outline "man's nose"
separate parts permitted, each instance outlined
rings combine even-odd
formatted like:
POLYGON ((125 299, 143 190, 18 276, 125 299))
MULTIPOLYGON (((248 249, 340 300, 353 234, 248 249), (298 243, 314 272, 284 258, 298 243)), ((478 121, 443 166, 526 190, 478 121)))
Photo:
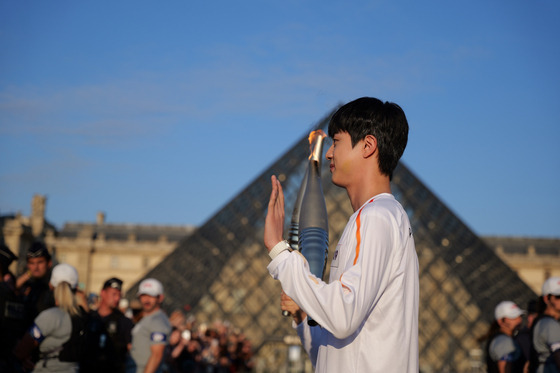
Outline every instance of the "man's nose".
POLYGON ((327 151, 326 154, 326 158, 327 160, 331 160, 332 158, 332 153, 333 145, 331 145, 327 151))

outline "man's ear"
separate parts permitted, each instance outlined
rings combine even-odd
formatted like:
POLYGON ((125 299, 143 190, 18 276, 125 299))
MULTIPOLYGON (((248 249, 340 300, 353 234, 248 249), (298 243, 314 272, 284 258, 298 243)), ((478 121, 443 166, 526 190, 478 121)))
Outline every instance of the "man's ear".
POLYGON ((367 158, 373 155, 374 155, 377 150, 377 139, 372 135, 366 135, 366 136, 363 141, 363 154, 364 158, 367 158))

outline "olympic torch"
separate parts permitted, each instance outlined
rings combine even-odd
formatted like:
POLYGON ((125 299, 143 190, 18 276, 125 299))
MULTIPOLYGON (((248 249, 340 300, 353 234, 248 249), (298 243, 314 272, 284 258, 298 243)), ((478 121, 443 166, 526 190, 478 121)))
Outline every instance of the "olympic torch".
MULTIPOLYGON (((299 251, 299 226, 300 214, 303 197, 305 193, 309 171, 309 164, 305 173, 299 189, 292 213, 292 217, 289 232, 289 236, 288 240, 289 244, 293 250, 299 251)), ((311 155, 313 153, 312 142, 314 138, 313 133, 316 131, 310 132, 309 139, 311 155)), ((290 315, 289 311, 282 311, 283 316, 288 316, 290 315)))
MULTIPOLYGON (((322 280, 326 264, 328 253, 328 220, 326 206, 321 183, 321 166, 323 143, 326 134, 320 129, 309 134, 310 153, 307 171, 302 182, 294 208, 290 230, 290 243, 294 249, 298 249, 307 260, 311 273, 322 280), (294 248, 294 238, 297 234, 299 244, 294 248)), ((318 324, 308 316, 308 324, 313 326, 318 324)))
POLYGON ((303 197, 305 193, 307 183, 308 175, 308 171, 306 171, 299 190, 294 207, 289 232, 289 237, 288 242, 292 249, 299 251, 299 226, 300 214, 303 197))

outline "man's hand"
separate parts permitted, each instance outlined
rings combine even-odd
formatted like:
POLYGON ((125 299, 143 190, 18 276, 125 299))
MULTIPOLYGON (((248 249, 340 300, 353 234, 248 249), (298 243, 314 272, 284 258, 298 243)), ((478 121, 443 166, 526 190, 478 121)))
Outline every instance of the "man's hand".
POLYGON ((285 210, 284 212, 284 197, 282 187, 275 175, 271 176, 272 189, 269 202, 267 215, 265 220, 264 235, 264 244, 269 252, 275 245, 283 239, 285 210))
POLYGON ((281 300, 281 307, 282 311, 288 311, 292 317, 295 323, 298 325, 307 317, 306 313, 302 310, 300 308, 291 298, 282 291, 281 300))
POLYGON ((27 271, 18 277, 15 284, 16 289, 20 289, 25 283, 26 282, 31 279, 32 276, 30 271, 28 269, 27 271))

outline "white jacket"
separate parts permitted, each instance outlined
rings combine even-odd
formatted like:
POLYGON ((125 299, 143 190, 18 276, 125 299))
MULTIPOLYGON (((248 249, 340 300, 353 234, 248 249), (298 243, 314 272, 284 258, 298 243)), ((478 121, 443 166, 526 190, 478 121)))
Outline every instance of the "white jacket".
POLYGON ((419 292, 418 261, 409 220, 404 210, 391 194, 380 194, 367 202, 350 218, 339 242, 330 266, 330 276, 328 285, 310 273, 306 259, 298 252, 282 251, 268 266, 269 273, 281 282, 283 290, 311 317, 321 326, 309 327, 305 320, 296 328, 317 372, 418 372, 418 304, 419 292))

